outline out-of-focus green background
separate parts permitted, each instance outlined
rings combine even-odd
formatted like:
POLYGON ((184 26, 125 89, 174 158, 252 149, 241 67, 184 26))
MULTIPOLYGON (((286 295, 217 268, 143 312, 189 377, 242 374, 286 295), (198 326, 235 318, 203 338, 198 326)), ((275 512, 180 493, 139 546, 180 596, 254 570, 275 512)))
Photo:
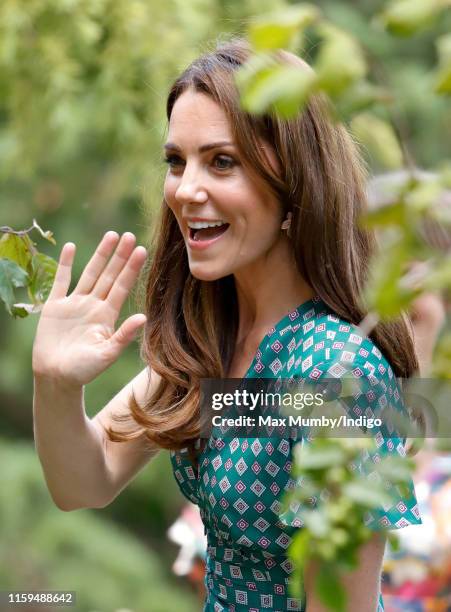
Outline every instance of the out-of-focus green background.
MULTIPOLYGON (((77 253, 73 271, 73 286, 106 230, 130 231, 147 247, 152 226, 152 213, 161 201, 163 169, 161 146, 165 136, 165 101, 170 82, 190 61, 220 37, 243 32, 249 18, 287 5, 280 0, 1 0, 0 13, 0 224, 24 230, 36 219, 42 228, 54 232, 56 247, 31 233, 40 250, 55 258, 66 240, 77 243, 77 253)), ((202 608, 196 595, 184 581, 173 576, 170 568, 178 549, 167 541, 166 530, 178 515, 183 501, 172 476, 167 453, 161 453, 108 508, 64 513, 52 504, 33 444, 31 351, 38 315, 14 320, 0 309, 0 464, 3 470, 0 497, 0 589, 75 589, 78 597, 77 610, 107 612, 123 608, 141 612, 192 611, 202 608)), ((370 18, 385 4, 377 0, 343 1, 316 1, 327 18, 355 34, 365 45, 374 74, 396 94, 394 110, 404 137, 420 167, 431 168, 445 156, 451 124, 446 99, 433 96, 429 73, 436 61, 435 38, 450 29, 450 18, 445 16, 435 28, 402 40, 370 27, 370 18)), ((92 416, 143 367, 136 342, 117 363, 85 389, 88 414, 92 416)), ((135 295, 126 304, 118 324, 136 310, 135 295)), ((369 157, 374 173, 383 170, 369 157)))

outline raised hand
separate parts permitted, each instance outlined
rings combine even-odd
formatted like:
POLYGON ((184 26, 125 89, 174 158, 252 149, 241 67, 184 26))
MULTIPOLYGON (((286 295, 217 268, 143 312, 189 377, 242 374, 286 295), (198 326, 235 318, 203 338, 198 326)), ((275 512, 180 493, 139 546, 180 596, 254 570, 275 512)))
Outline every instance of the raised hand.
POLYGON ((73 292, 67 295, 71 280, 71 274, 76 248, 75 243, 65 243, 60 253, 59 262, 51 292, 42 309, 33 346, 32 365, 35 376, 46 376, 77 387, 89 383, 116 361, 123 350, 134 338, 146 319, 144 314, 131 315, 115 332, 115 325, 124 302, 133 286, 146 259, 147 253, 143 246, 135 247, 135 236, 128 231, 119 239, 117 232, 109 231, 104 236, 84 270, 73 292))

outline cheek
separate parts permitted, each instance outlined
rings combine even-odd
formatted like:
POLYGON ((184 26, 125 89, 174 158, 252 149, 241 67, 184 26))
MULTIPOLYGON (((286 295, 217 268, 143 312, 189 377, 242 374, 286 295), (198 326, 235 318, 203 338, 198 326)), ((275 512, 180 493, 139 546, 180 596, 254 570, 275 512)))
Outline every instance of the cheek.
POLYGON ((173 199, 173 195, 175 191, 173 187, 173 182, 172 180, 166 177, 164 182, 163 191, 164 197, 168 204, 173 199))
POLYGON ((175 196, 176 190, 176 185, 174 179, 166 179, 164 185, 163 191, 164 199, 169 207, 174 213, 177 217, 178 212, 178 208, 177 203, 175 196))
POLYGON ((266 241, 271 240, 279 236, 280 232, 281 218, 281 207, 278 202, 270 201, 262 201, 257 206, 250 208, 246 217, 248 228, 254 235, 258 236, 266 241))

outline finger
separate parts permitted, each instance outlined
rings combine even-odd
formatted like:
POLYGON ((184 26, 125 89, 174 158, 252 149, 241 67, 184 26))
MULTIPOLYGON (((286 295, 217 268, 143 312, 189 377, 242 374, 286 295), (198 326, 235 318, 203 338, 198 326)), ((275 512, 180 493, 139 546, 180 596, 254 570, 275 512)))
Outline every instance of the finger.
POLYGON ((105 235, 97 247, 95 252, 84 269, 80 278, 72 294, 87 294, 91 291, 108 260, 119 239, 119 234, 113 231, 109 231, 105 235))
POLYGON ((66 297, 71 281, 71 271, 76 249, 76 244, 69 242, 64 244, 60 253, 59 261, 52 287, 47 300, 51 300, 66 297))
POLYGON ((105 299, 119 274, 126 264, 133 251, 136 239, 132 233, 126 232, 122 236, 114 254, 108 263, 105 269, 99 277, 91 293, 100 299, 105 299))
POLYGON ((122 306, 135 282, 146 259, 147 253, 146 249, 142 246, 138 246, 134 250, 127 263, 115 281, 105 301, 118 313, 121 311, 122 306))
POLYGON ((147 319, 146 315, 139 313, 130 317, 124 322, 110 339, 113 349, 117 356, 134 340, 140 327, 144 325, 147 319))

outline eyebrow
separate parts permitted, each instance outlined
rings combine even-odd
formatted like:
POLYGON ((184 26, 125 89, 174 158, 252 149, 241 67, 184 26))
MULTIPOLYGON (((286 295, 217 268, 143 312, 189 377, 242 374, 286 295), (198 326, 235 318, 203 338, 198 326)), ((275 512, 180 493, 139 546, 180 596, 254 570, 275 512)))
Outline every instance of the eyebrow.
MULTIPOLYGON (((229 141, 219 141, 203 145, 198 148, 199 154, 209 150, 226 146, 233 146, 233 143, 229 141)), ((173 143, 169 142, 164 145, 164 150, 172 150, 180 152, 182 148, 173 143)))

